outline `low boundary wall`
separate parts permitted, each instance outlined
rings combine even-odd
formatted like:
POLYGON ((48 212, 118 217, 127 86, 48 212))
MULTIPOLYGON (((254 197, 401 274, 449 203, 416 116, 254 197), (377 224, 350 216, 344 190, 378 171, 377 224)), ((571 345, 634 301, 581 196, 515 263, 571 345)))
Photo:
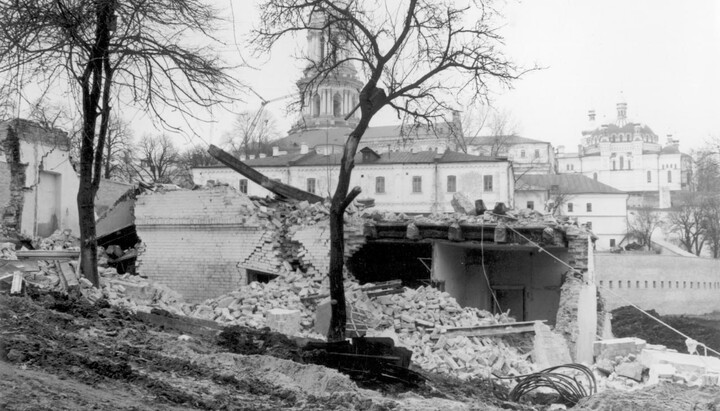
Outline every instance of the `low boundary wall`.
POLYGON ((646 254, 642 255, 597 253, 595 257, 596 283, 605 300, 608 311, 628 304, 628 300, 644 309, 653 309, 662 314, 702 314, 720 310, 720 260, 666 255, 646 254))

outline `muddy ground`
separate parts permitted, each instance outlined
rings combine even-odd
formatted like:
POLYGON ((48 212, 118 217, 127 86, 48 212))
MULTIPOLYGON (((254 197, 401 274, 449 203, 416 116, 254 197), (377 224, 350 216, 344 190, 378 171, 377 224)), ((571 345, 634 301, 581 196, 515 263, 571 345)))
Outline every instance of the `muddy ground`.
POLYGON ((535 409, 529 406, 504 402, 493 395, 492 382, 472 381, 466 382, 435 375, 426 375, 429 381, 411 389, 399 384, 374 384, 365 380, 361 385, 335 370, 318 365, 302 363, 302 355, 287 337, 265 330, 237 329, 222 336, 193 336, 187 340, 178 333, 164 331, 156 326, 144 323, 129 312, 108 306, 102 299, 93 306, 82 300, 73 302, 57 295, 43 295, 36 298, 0 296, 0 409, 5 410, 179 410, 190 409, 213 410, 405 410, 428 409, 458 410, 469 409, 535 409))
MULTIPOLYGON (((613 334, 617 337, 637 337, 643 339, 652 344, 660 344, 686 354, 687 348, 685 342, 686 338, 669 329, 631 306, 617 308, 612 311, 612 326, 613 334)), ((647 312, 660 319, 672 327, 715 350, 720 351, 720 313, 709 314, 702 316, 662 316, 652 309, 647 312)), ((711 351, 707 355, 714 355, 711 351)))
MULTIPOLYGON (((219 336, 186 336, 140 321, 134 314, 108 306, 104 299, 92 305, 83 300, 71 301, 59 295, 37 295, 32 298, 0 296, 0 410, 318 410, 495 410, 499 409, 544 410, 546 406, 506 402, 496 396, 506 393, 492 381, 463 381, 439 375, 423 374, 427 381, 414 387, 369 380, 355 381, 335 370, 306 362, 296 344, 284 336, 264 330, 236 328, 219 336)), ((677 410, 681 409, 720 410, 720 388, 700 389, 674 385, 652 387, 631 393, 608 391, 584 400, 575 408, 591 410, 677 410)))

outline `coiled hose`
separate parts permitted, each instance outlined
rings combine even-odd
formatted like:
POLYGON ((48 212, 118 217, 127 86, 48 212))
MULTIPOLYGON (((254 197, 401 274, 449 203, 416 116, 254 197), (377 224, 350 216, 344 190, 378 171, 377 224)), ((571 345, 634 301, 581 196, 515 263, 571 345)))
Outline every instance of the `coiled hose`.
POLYGON ((597 385, 593 372, 587 367, 580 364, 566 364, 558 366, 551 367, 535 373, 517 376, 500 376, 493 374, 497 379, 514 379, 518 381, 517 385, 512 389, 505 399, 517 402, 525 395, 539 388, 544 387, 549 388, 557 392, 559 396, 558 401, 568 406, 573 406, 578 403, 580 399, 597 393, 597 385), (579 373, 587 380, 585 384, 575 376, 579 373), (567 369, 571 370, 569 374, 576 374, 571 376, 557 370, 567 369))

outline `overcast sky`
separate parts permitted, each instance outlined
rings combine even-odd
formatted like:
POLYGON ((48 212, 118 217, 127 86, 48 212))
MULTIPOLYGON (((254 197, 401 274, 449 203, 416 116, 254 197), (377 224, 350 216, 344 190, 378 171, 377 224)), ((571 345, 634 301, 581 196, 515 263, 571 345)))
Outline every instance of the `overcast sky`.
MULTIPOLYGON (((675 1, 661 0, 564 0, 518 1, 508 0, 501 8, 507 20, 502 32, 506 40, 505 53, 519 64, 529 67, 536 64, 547 68, 529 74, 516 83, 513 90, 496 90, 495 106, 510 113, 517 123, 519 134, 574 149, 579 142, 581 132, 587 125, 587 111, 595 108, 599 122, 616 119, 616 103, 622 98, 628 103, 628 118, 649 125, 665 142, 665 135, 671 134, 680 140, 683 151, 698 147, 710 135, 720 136, 720 1, 712 0, 675 1)), ((269 56, 253 61, 259 70, 243 70, 237 75, 267 100, 296 92, 295 82, 300 76, 301 63, 292 58, 306 45, 302 35, 297 41, 287 40, 269 56)), ((239 62, 239 49, 250 59, 244 41, 257 16, 253 1, 234 2, 232 8, 225 0, 228 20, 234 21, 235 33, 228 29, 223 36, 230 43, 220 51, 227 60, 239 62)), ((207 142, 219 143, 223 133, 229 129, 232 116, 217 110, 214 124, 198 127, 207 142)), ((282 133, 290 127, 293 118, 284 113, 282 101, 267 106, 279 120, 282 133)), ((236 106, 236 110, 258 110, 261 100, 251 95, 236 106)), ((370 125, 390 124, 397 120, 384 114, 370 125)))

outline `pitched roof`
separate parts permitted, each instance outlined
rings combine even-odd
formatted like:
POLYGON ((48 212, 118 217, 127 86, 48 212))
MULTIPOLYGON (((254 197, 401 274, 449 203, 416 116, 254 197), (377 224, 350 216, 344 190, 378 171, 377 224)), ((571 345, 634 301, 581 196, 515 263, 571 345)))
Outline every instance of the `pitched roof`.
POLYGON ((581 174, 558 174, 556 175, 525 175, 520 178, 516 184, 516 190, 540 190, 549 189, 553 186, 558 186, 562 193, 571 194, 595 193, 606 194, 622 194, 626 193, 581 174))
MULTIPOLYGON (((355 164, 413 164, 432 163, 436 161, 440 163, 492 162, 505 162, 507 159, 473 155, 448 150, 443 153, 432 151, 408 152, 397 151, 381 153, 378 158, 370 161, 363 161, 363 154, 359 151, 355 157, 355 164)), ((316 166, 339 165, 342 157, 342 153, 337 153, 326 155, 317 153, 314 149, 305 154, 296 153, 272 157, 250 159, 242 161, 249 166, 256 167, 284 167, 289 165, 298 166, 316 166)), ((198 168, 225 168, 225 165, 215 166, 195 167, 198 168)))
MULTIPOLYGON (((306 144, 310 148, 320 145, 344 145, 348 136, 352 129, 347 127, 332 127, 328 128, 319 128, 302 130, 288 135, 288 136, 273 142, 273 144, 278 146, 281 150, 298 150, 302 144, 306 144)), ((362 143, 370 143, 376 140, 390 139, 395 140, 412 139, 416 140, 442 138, 448 135, 449 131, 449 124, 436 124, 433 131, 427 127, 406 127, 404 130, 401 125, 368 127, 362 138, 362 143)))
POLYGON ((488 145, 493 144, 497 142, 504 144, 524 144, 533 143, 550 144, 549 142, 525 137, 514 135, 500 135, 498 136, 479 136, 474 138, 467 144, 474 145, 488 145))

